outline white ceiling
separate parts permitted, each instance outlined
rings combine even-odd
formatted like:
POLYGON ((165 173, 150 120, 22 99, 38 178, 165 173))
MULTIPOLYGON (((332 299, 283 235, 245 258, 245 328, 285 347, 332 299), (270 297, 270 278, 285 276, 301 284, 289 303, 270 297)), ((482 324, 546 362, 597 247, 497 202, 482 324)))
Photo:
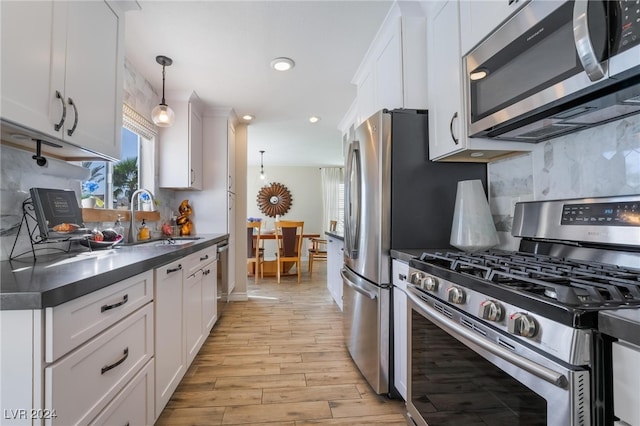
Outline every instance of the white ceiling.
POLYGON ((157 54, 173 58, 173 65, 166 68, 166 91, 195 91, 208 107, 232 107, 239 117, 247 113, 256 116, 248 128, 248 164, 260 164, 259 150, 265 150, 264 165, 326 166, 342 164, 341 135, 337 127, 355 98, 356 92, 351 80, 392 4, 385 0, 365 1, 152 1, 138 0, 142 10, 126 13, 126 56, 136 69, 161 93, 163 68, 154 61, 157 54), (270 68, 270 60, 282 56, 291 57, 297 64, 290 72, 279 72, 270 68), (312 124, 307 120, 312 114, 321 117, 320 123, 312 124))

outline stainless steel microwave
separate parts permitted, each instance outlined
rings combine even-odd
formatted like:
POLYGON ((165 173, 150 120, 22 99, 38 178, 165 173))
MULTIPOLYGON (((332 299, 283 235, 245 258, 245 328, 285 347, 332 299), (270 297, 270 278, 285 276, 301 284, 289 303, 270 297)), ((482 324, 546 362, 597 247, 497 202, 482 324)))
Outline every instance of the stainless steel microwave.
POLYGON ((539 142, 640 112, 640 0, 602 1, 561 1, 531 0, 500 27, 463 58, 464 92, 468 121, 469 136, 528 142, 539 142))

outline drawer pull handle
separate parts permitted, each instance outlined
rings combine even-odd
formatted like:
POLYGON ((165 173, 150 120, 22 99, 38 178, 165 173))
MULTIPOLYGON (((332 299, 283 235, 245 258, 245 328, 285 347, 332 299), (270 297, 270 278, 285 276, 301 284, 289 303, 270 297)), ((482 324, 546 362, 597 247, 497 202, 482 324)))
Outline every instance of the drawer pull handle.
POLYGON ((208 259, 209 258, 208 254, 203 257, 200 257, 200 261, 203 261, 208 259))
POLYGON ((101 308, 101 313, 118 307, 123 305, 128 302, 128 294, 126 294, 123 296, 123 300, 117 303, 109 305, 103 305, 101 308))
POLYGON ((118 366, 124 362, 128 357, 129 353, 128 347, 126 348, 125 348, 123 352, 123 356, 117 361, 113 364, 102 367, 101 372, 102 375, 108 371, 118 366))
POLYGON ((182 270, 182 265, 180 264, 175 268, 171 269, 167 269, 167 274, 175 272, 182 270))

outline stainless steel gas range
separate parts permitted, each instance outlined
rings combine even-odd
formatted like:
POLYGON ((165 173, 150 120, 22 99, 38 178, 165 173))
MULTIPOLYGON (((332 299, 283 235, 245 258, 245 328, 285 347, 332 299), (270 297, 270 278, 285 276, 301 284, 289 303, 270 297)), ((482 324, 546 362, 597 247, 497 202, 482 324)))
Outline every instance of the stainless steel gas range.
POLYGON ((522 238, 518 252, 493 250, 476 253, 438 251, 428 252, 410 262, 408 294, 409 367, 408 411, 417 425, 604 425, 613 423, 611 396, 611 339, 597 332, 598 312, 607 309, 640 309, 640 195, 521 203, 516 204, 513 235, 522 238))

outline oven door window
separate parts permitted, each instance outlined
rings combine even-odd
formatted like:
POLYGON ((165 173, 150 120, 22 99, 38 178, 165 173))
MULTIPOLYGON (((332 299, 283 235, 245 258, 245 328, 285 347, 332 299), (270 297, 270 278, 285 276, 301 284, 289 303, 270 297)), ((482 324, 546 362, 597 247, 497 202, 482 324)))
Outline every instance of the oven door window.
POLYGON ((429 426, 448 425, 547 425, 547 401, 454 338, 417 312, 411 309, 411 402, 429 426))

